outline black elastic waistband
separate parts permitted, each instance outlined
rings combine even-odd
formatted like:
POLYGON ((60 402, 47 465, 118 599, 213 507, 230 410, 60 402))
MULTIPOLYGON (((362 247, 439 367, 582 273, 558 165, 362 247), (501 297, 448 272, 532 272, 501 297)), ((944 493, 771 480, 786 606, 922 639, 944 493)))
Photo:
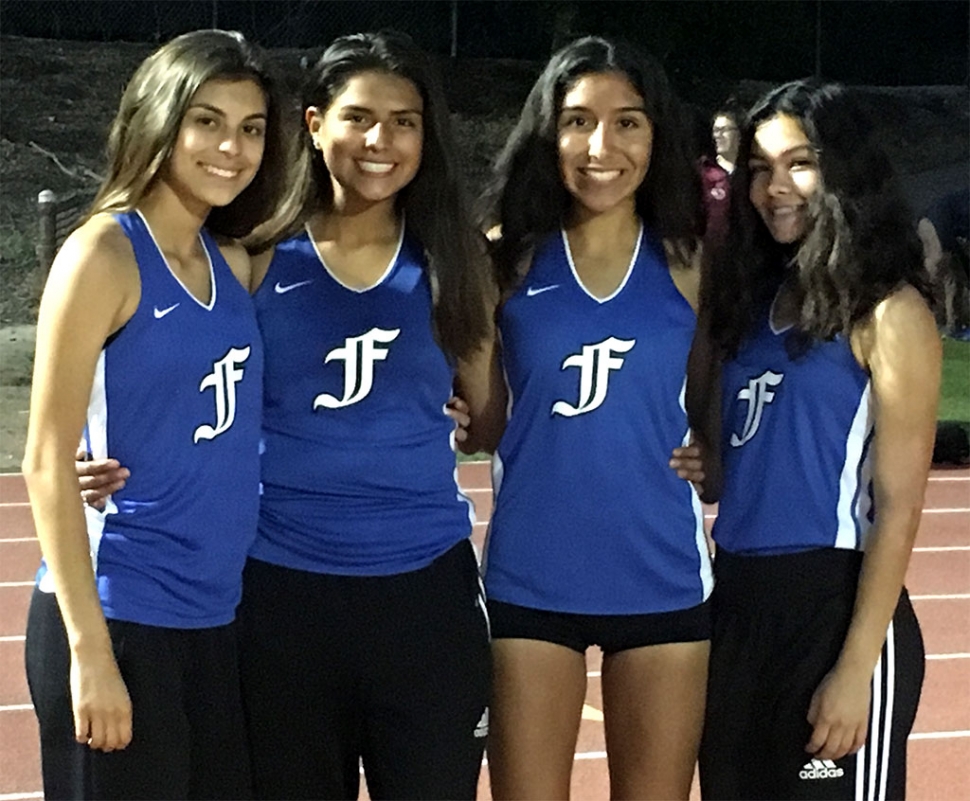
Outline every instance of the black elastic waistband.
POLYGON ((785 599, 839 595, 854 595, 863 557, 862 551, 831 548, 822 548, 787 554, 754 556, 733 554, 718 548, 714 559, 715 591, 741 599, 757 597, 762 604, 774 598, 785 599))

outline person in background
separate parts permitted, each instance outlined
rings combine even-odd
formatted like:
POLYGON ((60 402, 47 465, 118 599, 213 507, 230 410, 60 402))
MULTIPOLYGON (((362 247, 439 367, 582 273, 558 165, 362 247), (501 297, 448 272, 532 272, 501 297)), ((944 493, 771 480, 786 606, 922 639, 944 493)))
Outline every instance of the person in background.
POLYGON ((282 96, 262 57, 239 34, 212 30, 187 33, 164 45, 139 66, 126 88, 108 140, 109 173, 84 220, 57 254, 41 301, 24 472, 43 560, 29 612, 25 651, 29 686, 40 729, 45 798, 246 798, 252 794, 238 671, 235 619, 246 555, 256 534, 263 357, 255 313, 247 291, 251 269, 248 253, 233 241, 271 217, 281 197, 287 140, 281 125, 282 96), (129 482, 112 495, 103 512, 83 513, 72 459, 83 428, 87 453, 102 460, 110 450, 132 468, 129 482))
POLYGON ((738 113, 731 109, 725 108, 717 111, 713 118, 712 133, 715 144, 717 162, 729 175, 733 173, 737 162, 739 141, 739 130, 738 113))
POLYGON ((948 336, 965 340, 970 339, 970 239, 970 189, 965 188, 945 195, 931 204, 918 222, 917 231, 923 245, 924 263, 935 287, 938 300, 938 324, 948 336))
POLYGON ((700 738, 708 657, 710 568, 701 510, 695 491, 666 470, 670 449, 689 438, 683 399, 687 356, 694 329, 698 271, 692 262, 703 227, 699 177, 683 113, 659 64, 627 45, 589 36, 571 43, 551 58, 532 90, 497 163, 485 228, 493 227, 496 276, 503 293, 497 318, 509 391, 508 421, 492 461, 495 502, 484 558, 495 672, 488 757, 494 798, 567 798, 586 686, 586 649, 598 644, 603 650, 602 692, 612 797, 688 798, 700 738))
POLYGON ((689 393, 692 419, 705 421, 706 456, 693 447, 676 452, 671 464, 685 476, 704 481, 706 493, 721 501, 712 536, 716 544, 713 632, 705 729, 699 757, 703 798, 843 799, 904 797, 906 784, 906 744, 916 713, 924 672, 923 639, 903 582, 918 527, 933 444, 941 365, 941 344, 930 308, 920 248, 889 164, 853 94, 838 85, 799 80, 768 92, 752 109, 743 128, 727 239, 705 275, 698 335, 709 337, 714 376, 701 379, 721 392, 689 393))
POLYGON ((705 220, 705 248, 713 247, 716 240, 724 235, 729 204, 730 182, 730 173, 718 163, 714 139, 711 134, 707 116, 701 109, 690 105, 687 109, 693 137, 693 147, 701 177, 705 220))

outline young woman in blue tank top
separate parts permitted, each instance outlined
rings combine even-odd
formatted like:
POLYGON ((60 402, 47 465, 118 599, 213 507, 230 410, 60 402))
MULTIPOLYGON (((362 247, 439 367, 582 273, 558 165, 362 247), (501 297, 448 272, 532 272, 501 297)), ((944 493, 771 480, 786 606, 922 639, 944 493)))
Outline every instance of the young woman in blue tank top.
POLYGON ((628 47, 590 36, 573 43, 554 55, 535 85, 497 165, 488 223, 501 232, 493 253, 503 300, 497 317, 510 400, 507 425, 492 462, 495 505, 485 552, 485 577, 492 631, 495 676, 489 749, 491 788, 495 798, 568 798, 573 759, 586 689, 586 650, 596 644, 604 650, 602 684, 611 788, 613 797, 688 798, 700 736, 708 656, 710 564, 698 497, 666 468, 671 448, 686 443, 689 433, 683 399, 687 357, 694 330, 698 273, 691 263, 701 231, 700 186, 678 104, 658 63, 628 47))
POLYGON ((245 556, 256 533, 263 351, 248 288, 251 263, 243 247, 213 238, 242 236, 271 217, 281 196, 285 138, 280 128, 282 100, 261 58, 239 35, 215 30, 184 34, 158 50, 139 67, 125 90, 109 141, 109 173, 88 214, 57 255, 41 301, 24 472, 43 559, 27 625, 26 662, 32 699, 39 721, 46 798, 241 798, 251 794, 233 622, 240 596, 245 556), (103 460, 109 450, 131 468, 131 480, 110 497, 104 512, 82 513, 73 459, 83 429, 88 455, 103 460))
MULTIPOLYGON (((840 86, 798 82, 775 89, 756 104, 743 127, 728 239, 706 280, 688 405, 706 434, 705 489, 721 501, 713 535, 716 543, 713 640, 707 715, 700 759, 702 795, 707 798, 900 799, 905 795, 906 740, 914 720, 923 676, 923 641, 903 581, 919 522, 933 445, 941 363, 941 344, 927 299, 919 244, 889 167, 858 102, 840 86)), ((695 479, 697 449, 679 452, 672 464, 695 479)))
POLYGON ((485 245, 465 210, 443 91, 429 61, 404 34, 384 32, 340 37, 308 72, 303 101, 307 166, 306 204, 294 234, 257 258, 252 287, 267 354, 260 523, 245 576, 241 642, 244 695, 251 734, 256 794, 264 798, 357 798, 361 763, 372 798, 474 798, 488 725, 490 666, 487 623, 475 554, 470 543, 473 508, 456 483, 454 425, 445 408, 457 381, 480 430, 493 365, 485 245))

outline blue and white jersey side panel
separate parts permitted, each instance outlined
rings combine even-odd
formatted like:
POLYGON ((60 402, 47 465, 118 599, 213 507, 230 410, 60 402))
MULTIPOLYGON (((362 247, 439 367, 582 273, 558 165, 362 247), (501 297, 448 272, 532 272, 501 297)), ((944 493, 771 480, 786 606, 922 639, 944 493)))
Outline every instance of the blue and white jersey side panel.
MULTIPOLYGON (((712 562, 708 540, 704 525, 704 513, 700 498, 693 484, 688 483, 691 493, 691 505, 694 516, 694 533, 699 562, 699 578, 701 583, 704 601, 708 598, 713 590, 714 582, 712 562)), ((685 375, 679 398, 679 403, 685 418, 687 418, 686 399, 687 377, 685 375)), ((680 444, 683 448, 691 444, 691 432, 688 427, 680 444)))
POLYGON ((834 547, 852 550, 864 550, 866 538, 872 523, 873 497, 870 451, 874 429, 871 405, 871 382, 866 384, 860 398, 845 444, 845 459, 839 482, 839 493, 837 509, 838 527, 834 547))
MULTIPOLYGON (((107 419, 108 413, 105 389, 105 353, 102 349, 97 361, 87 415, 84 436, 84 443, 93 460, 107 458, 107 419)), ((92 564, 95 575, 97 575, 97 558, 104 531, 105 516, 117 511, 112 498, 108 496, 104 510, 99 510, 87 504, 83 505, 92 564)), ((38 590, 47 593, 54 592, 53 578, 43 559, 37 575, 38 590)))

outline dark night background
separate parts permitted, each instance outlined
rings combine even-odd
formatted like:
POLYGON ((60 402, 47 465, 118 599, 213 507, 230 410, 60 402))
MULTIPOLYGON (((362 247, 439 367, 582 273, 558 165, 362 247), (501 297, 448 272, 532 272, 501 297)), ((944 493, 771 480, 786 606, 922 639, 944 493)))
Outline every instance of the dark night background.
POLYGON ((268 49, 293 89, 302 77, 301 63, 314 58, 338 35, 387 27, 408 31, 442 70, 462 172, 473 195, 479 194, 531 86, 553 49, 585 33, 632 39, 660 59, 678 91, 703 126, 726 99, 744 110, 773 84, 813 75, 859 87, 860 104, 900 177, 914 220, 937 198, 970 182, 970 0, 645 0, 578 2, 543 0, 121 0, 0 0, 0 344, 21 342, 20 350, 0 355, 0 470, 15 468, 21 459, 30 375, 32 333, 43 272, 37 268, 38 193, 45 189, 86 204, 105 170, 105 140, 125 85, 136 66, 159 44, 189 30, 212 27, 237 30, 268 49))
POLYGON ((627 2, 573 2, 450 0, 408 2, 404 0, 325 2, 321 0, 111 0, 1 0, 0 17, 3 35, 98 41, 161 42, 190 29, 214 26, 235 29, 270 48, 312 48, 324 45, 337 35, 387 26, 406 30, 428 51, 447 56, 452 48, 452 10, 457 10, 457 57, 543 60, 555 46, 583 33, 618 35, 639 42, 661 59, 682 89, 707 78, 782 81, 816 72, 816 24, 820 22, 819 70, 825 78, 855 84, 895 86, 967 83, 970 4, 964 0, 631 0, 627 2))
POLYGON ((407 31, 432 57, 442 72, 464 178, 474 195, 480 193, 533 81, 554 49, 583 34, 600 34, 635 41, 660 59, 682 98, 704 124, 725 100, 745 109, 772 84, 813 75, 859 87, 864 107, 904 184, 914 215, 941 193, 965 185, 970 177, 970 96, 968 89, 969 0, 645 0, 578 2, 541 0, 141 0, 0 0, 0 326, 32 322, 39 288, 33 276, 38 193, 43 189, 89 197, 104 171, 104 141, 125 84, 135 67, 159 44, 192 29, 215 27, 237 30, 269 49, 285 81, 295 89, 302 77, 301 62, 314 58, 338 35, 387 27, 407 31))

